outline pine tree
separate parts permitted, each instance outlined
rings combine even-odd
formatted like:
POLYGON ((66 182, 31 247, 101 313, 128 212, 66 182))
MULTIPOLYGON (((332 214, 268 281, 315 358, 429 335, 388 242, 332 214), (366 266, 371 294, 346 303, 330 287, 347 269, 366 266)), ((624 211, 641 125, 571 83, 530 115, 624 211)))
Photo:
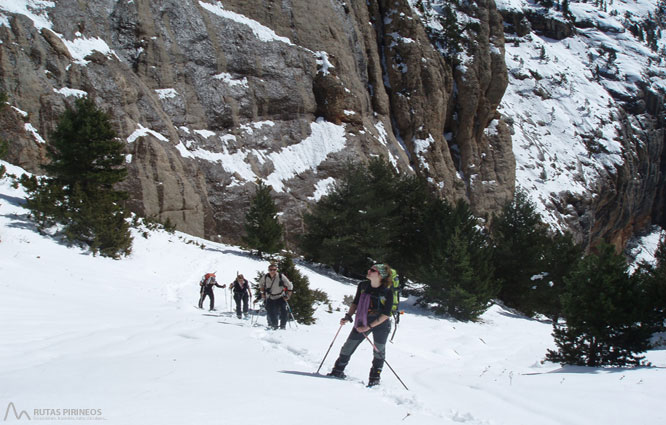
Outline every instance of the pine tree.
POLYGON ((428 306, 438 313, 448 314, 459 320, 476 320, 491 305, 491 299, 497 294, 497 287, 491 263, 492 252, 484 234, 477 228, 476 221, 467 204, 459 202, 453 210, 445 201, 437 199, 430 202, 425 215, 426 225, 423 230, 424 249, 420 250, 422 257, 422 265, 415 275, 416 280, 423 282, 424 289, 419 302, 428 306))
POLYGON ((561 314, 562 309, 561 302, 561 297, 565 289, 565 278, 576 266, 583 256, 583 250, 581 246, 574 243, 573 239, 570 234, 565 234, 557 233, 548 237, 548 240, 544 248, 545 272, 532 282, 536 285, 532 289, 534 311, 549 317, 553 322, 557 322, 561 314))
POLYGON ((307 259, 329 265, 337 272, 345 274, 348 270, 357 268, 358 258, 363 242, 356 231, 354 224, 361 220, 363 195, 362 186, 365 180, 364 171, 358 164, 348 163, 344 169, 344 173, 334 185, 331 191, 319 200, 304 217, 306 231, 300 242, 301 249, 307 259))
POLYGON ((651 309, 655 315, 653 321, 657 332, 666 330, 666 236, 662 236, 658 248, 655 254, 656 264, 650 286, 648 297, 652 301, 651 309))
POLYGON ((660 240, 655 256, 656 264, 645 263, 641 263, 635 272, 633 277, 642 285, 646 288, 646 312, 649 317, 646 321, 652 328, 654 332, 661 332, 666 330, 666 236, 660 240))
POLYGON ((296 267, 291 256, 287 254, 278 264, 280 272, 288 278, 292 283, 294 287, 292 296, 289 298, 288 302, 294 316, 298 323, 307 325, 314 324, 316 320, 313 316, 315 311, 314 304, 317 302, 327 302, 328 299, 325 293, 311 290, 309 286, 309 279, 300 273, 296 267))
POLYGON ((428 220, 425 216, 426 206, 437 197, 428 185, 424 178, 416 176, 401 176, 395 185, 395 197, 397 201, 396 217, 392 222, 393 229, 390 244, 391 250, 385 259, 389 264, 398 270, 401 275, 401 283, 406 279, 402 278, 407 275, 414 275, 422 263, 425 232, 424 231, 428 220))
MULTIPOLYGON (((461 28, 458 22, 456 13, 449 3, 446 3, 440 13, 436 14, 435 17, 442 29, 435 30, 433 29, 428 29, 428 35, 435 46, 449 62, 455 62, 457 56, 462 50, 461 43, 462 39, 462 35, 467 28, 461 28)), ((429 13, 426 10, 426 15, 429 13)))
POLYGON ((395 239, 396 223, 398 219, 397 211, 400 206, 399 196, 394 189, 399 176, 390 164, 382 159, 373 159, 367 166, 353 163, 346 165, 344 173, 329 194, 321 199, 304 218, 306 230, 301 242, 301 248, 308 259, 330 265, 338 272, 355 277, 362 277, 371 259, 386 259, 394 253, 394 247, 392 243, 395 239))
POLYGON ((604 243, 598 249, 598 253, 589 255, 580 261, 570 276, 566 278, 566 289, 562 299, 562 311, 566 324, 555 323, 553 334, 558 351, 549 350, 546 357, 552 361, 566 364, 590 366, 639 364, 643 357, 636 355, 648 349, 651 330, 646 324, 645 297, 644 289, 637 279, 633 279, 629 274, 627 265, 623 257, 615 253, 614 247, 604 243))
POLYGON ((257 189, 255 195, 251 201, 250 207, 245 216, 245 228, 246 234, 243 239, 247 246, 251 249, 257 250, 259 256, 263 256, 266 253, 278 253, 283 247, 283 227, 278 218, 278 209, 271 195, 272 187, 264 184, 260 179, 257 183, 257 189))
POLYGON ((530 202, 525 192, 517 191, 513 201, 505 206, 500 217, 494 217, 491 228, 492 237, 495 245, 494 254, 494 265, 496 276, 503 283, 499 292, 499 298, 508 306, 517 309, 530 316, 534 315, 537 311, 536 299, 539 298, 535 291, 539 288, 534 279, 547 271, 545 247, 548 242, 547 230, 543 224, 534 204, 530 202))
POLYGON ((60 118, 47 150, 51 162, 44 167, 50 177, 40 179, 21 177, 29 195, 27 205, 41 228, 57 223, 63 224, 63 232, 69 241, 87 244, 93 252, 114 258, 130 252, 132 241, 126 219, 128 214, 122 202, 127 198, 127 193, 114 188, 127 177, 127 171, 125 167, 124 144, 117 139, 108 115, 96 107, 93 99, 77 99, 74 109, 68 108, 60 118))
POLYGON ((336 271, 352 277, 361 278, 372 261, 387 262, 401 273, 401 282, 407 277, 426 283, 422 302, 437 304, 436 310, 466 320, 472 320, 488 308, 491 299, 497 292, 491 261, 491 252, 487 238, 477 227, 477 223, 467 205, 461 203, 454 209, 436 196, 424 179, 413 176, 402 176, 384 159, 374 159, 366 165, 350 164, 329 194, 321 199, 305 217, 306 233, 301 240, 301 247, 307 259, 332 266, 336 271))

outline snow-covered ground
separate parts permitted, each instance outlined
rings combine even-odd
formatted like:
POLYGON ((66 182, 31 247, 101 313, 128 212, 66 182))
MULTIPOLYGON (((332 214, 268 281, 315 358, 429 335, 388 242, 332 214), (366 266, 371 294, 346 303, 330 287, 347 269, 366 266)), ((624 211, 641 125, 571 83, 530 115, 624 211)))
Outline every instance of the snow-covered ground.
MULTIPOLYGON (((653 350, 646 354, 655 367, 634 369, 562 367, 542 361, 547 348, 553 348, 550 325, 517 316, 496 306, 483 315, 483 323, 464 323, 432 315, 404 302, 406 311, 393 344, 387 344, 388 361, 409 388, 405 390, 387 367, 383 373, 382 386, 368 390, 360 381, 366 381, 371 359, 371 345, 363 343, 346 370, 352 379, 343 381, 307 376, 317 369, 338 328, 342 312, 327 313, 325 305, 316 310, 317 324, 267 332, 263 316, 256 327, 229 312, 225 290, 216 289, 217 313, 196 309, 199 278, 206 272, 216 271, 220 282, 232 281, 238 271, 251 278, 268 265, 237 248, 201 240, 179 233, 151 232, 147 238, 136 232, 132 256, 118 261, 94 256, 37 233, 21 205, 25 194, 5 177, 0 184, 0 418, 10 422, 41 420, 47 423, 104 419, 113 424, 338 424, 347 422, 397 424, 498 424, 517 425, 664 424, 666 416, 661 404, 666 396, 666 350, 653 350)), ((343 279, 334 279, 306 266, 299 266, 314 288, 326 290, 335 307, 343 310, 342 297, 353 294, 356 287, 343 279)), ((328 372, 350 328, 348 324, 337 338, 321 372, 328 372)), ((21 170, 3 162, 10 172, 21 174, 21 170)))

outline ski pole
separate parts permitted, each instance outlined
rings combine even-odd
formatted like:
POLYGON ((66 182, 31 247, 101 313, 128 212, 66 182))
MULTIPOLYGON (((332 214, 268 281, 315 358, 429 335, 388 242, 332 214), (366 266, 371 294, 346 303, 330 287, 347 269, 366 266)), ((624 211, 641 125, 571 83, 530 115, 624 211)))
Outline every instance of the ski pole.
MULTIPOLYGON (((235 298, 232 293, 231 295, 230 293, 229 302, 229 311, 232 312, 234 311, 235 298)), ((238 281, 239 271, 237 270, 236 274, 236 278, 234 281, 234 285, 232 285, 232 289, 236 282, 238 281)))
POLYGON ((332 341, 328 349, 325 354, 325 355, 320 364, 318 370, 317 368, 316 374, 319 374, 319 372, 322 366, 334 343, 344 324, 341 324, 332 341))
MULTIPOLYGON (((384 355, 382 355, 384 361, 389 368, 400 382, 405 388, 405 389, 409 391, 408 387, 407 387, 401 379, 390 365, 387 360, 386 360, 384 355)), ((375 351, 377 351, 381 356, 381 353, 375 345, 368 337, 366 333, 362 333, 365 338, 372 346, 375 351)))
POLYGON ((225 289, 224 293, 225 295, 225 305, 228 305, 227 297, 227 293, 225 289))
POLYGON ((258 310, 256 308, 256 303, 257 302, 253 303, 253 306, 251 318, 251 325, 254 326, 256 317, 257 317, 258 310))
POLYGON ((291 309, 289 304, 287 300, 285 298, 285 302, 287 309, 291 316, 292 320, 293 320, 296 327, 297 329, 298 327, 298 325, 296 320, 291 309))
POLYGON ((400 315, 404 314, 404 311, 396 311, 394 314, 395 326, 391 337, 389 342, 393 343, 393 340, 397 331, 398 325, 400 321, 400 315))

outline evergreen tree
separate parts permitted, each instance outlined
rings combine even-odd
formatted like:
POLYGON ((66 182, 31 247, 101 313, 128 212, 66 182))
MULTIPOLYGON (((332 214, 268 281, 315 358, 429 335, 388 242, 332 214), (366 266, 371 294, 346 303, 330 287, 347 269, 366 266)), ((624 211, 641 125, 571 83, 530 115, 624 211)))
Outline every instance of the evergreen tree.
POLYGON ((655 316, 654 320, 660 331, 666 330, 666 244, 666 235, 661 238, 657 251, 655 254, 656 264, 650 288, 649 299, 653 300, 653 309, 655 316))
POLYGON ((554 322, 558 321, 562 311, 561 300, 565 287, 565 278, 574 268, 583 255, 583 251, 582 247, 574 243, 571 235, 567 234, 556 233, 548 238, 548 242, 545 246, 544 253, 545 264, 544 268, 545 272, 537 279, 533 281, 534 285, 532 291, 535 311, 548 317, 554 322))
POLYGON ((551 361, 567 364, 591 366, 639 364, 643 357, 636 355, 647 350, 651 333, 650 327, 646 326, 645 297, 644 289, 637 279, 633 279, 629 274, 627 265, 623 257, 616 254, 613 246, 604 244, 598 248, 598 254, 590 254, 579 262, 570 276, 566 278, 566 289, 562 299, 562 311, 566 324, 555 323, 553 334, 558 351, 549 350, 546 357, 551 361))
MULTIPOLYGON (((455 9, 448 3, 443 6, 440 12, 435 14, 434 17, 438 22, 442 29, 434 29, 428 28, 428 35, 433 44, 449 62, 454 62, 461 51, 462 35, 467 28, 461 28, 458 22, 455 9)), ((430 16, 429 10, 425 10, 426 17, 430 16)))
POLYGON ((57 223, 63 224, 63 231, 68 240, 87 244, 93 252, 114 258, 130 252, 132 240, 129 231, 129 225, 126 221, 128 214, 122 202, 127 198, 127 193, 113 188, 127 177, 127 171, 125 167, 124 144, 117 139, 107 114, 96 107, 93 100, 85 98, 76 100, 74 109, 68 108, 60 118, 48 148, 49 164, 44 167, 50 177, 41 179, 22 176, 22 180, 29 194, 27 205, 41 228, 57 223))
POLYGON ((498 293, 491 262, 492 251, 484 234, 477 228, 476 221, 465 202, 459 202, 454 210, 445 201, 437 199, 430 202, 425 214, 426 219, 423 234, 424 249, 420 250, 422 257, 422 264, 416 275, 416 279, 424 283, 424 289, 419 302, 430 307, 436 312, 448 314, 460 320, 476 320, 491 305, 491 299, 498 293))
POLYGON ((657 250, 655 254, 656 265, 645 263, 640 264, 633 277, 642 285, 646 288, 646 312, 649 318, 645 321, 652 327, 654 333, 666 330, 666 236, 660 240, 660 242, 657 250))
POLYGON ((304 217, 306 232, 301 239, 300 246, 306 258, 310 260, 330 265, 337 272, 346 274, 348 270, 359 269, 365 262, 363 258, 363 251, 360 247, 364 242, 354 226, 360 221, 363 209, 363 185, 366 180, 364 170, 357 164, 350 163, 346 165, 344 173, 334 185, 330 192, 319 200, 304 217))
POLYGON ((307 325, 314 324, 316 320, 313 316, 315 311, 314 304, 317 302, 327 302, 328 299, 325 293, 311 290, 309 286, 309 279, 300 273, 296 267, 291 256, 288 255, 278 262, 279 271, 288 278, 294 286, 292 295, 288 301, 290 307, 294 316, 298 323, 307 325))
POLYGON ((405 281, 404 276, 415 275, 422 262, 424 247, 424 239, 427 235, 425 229, 429 221, 425 215, 428 204, 438 198, 428 185, 424 178, 416 176, 401 176, 395 185, 395 199, 397 199, 396 217, 391 223, 394 227, 391 233, 390 251, 385 260, 401 274, 401 282, 405 281))
POLYGON ((264 184, 260 179, 257 183, 257 189, 255 195, 251 201, 250 207, 245 216, 245 229, 246 233, 244 241, 250 249, 256 249, 260 257, 267 253, 278 253, 283 247, 283 226, 278 220, 278 209, 271 195, 272 187, 264 184))
POLYGON ((486 310, 497 290, 490 260, 492 254, 486 237, 477 227, 476 221, 465 204, 460 204, 454 209, 436 196, 424 179, 414 176, 402 176, 384 159, 373 159, 365 166, 361 164, 350 164, 329 194, 321 199, 305 217, 306 233, 301 240, 301 247, 307 259, 331 265, 336 271, 352 277, 362 278, 369 264, 374 261, 387 262, 400 273, 403 282, 409 277, 426 283, 422 302, 437 305, 435 309, 465 320, 473 319, 486 310))
POLYGON ((517 191, 513 201, 505 206, 500 217, 494 217, 491 228, 491 233, 495 247, 494 252, 494 265, 496 276, 502 282, 498 297, 508 306, 517 309, 530 316, 536 314, 538 308, 537 299, 544 299, 538 295, 539 285, 535 285, 535 279, 547 271, 545 248, 548 243, 547 229, 543 224, 534 204, 530 202, 525 192, 517 191))
POLYGON ((345 172, 329 194, 321 199, 304 218, 306 232, 301 241, 301 248, 308 259, 330 265, 338 272, 355 277, 362 277, 371 259, 385 259, 391 256, 394 251, 395 230, 398 219, 396 212, 400 203, 394 186, 399 177, 391 165, 382 159, 374 159, 366 166, 361 164, 351 163, 347 165, 345 172))

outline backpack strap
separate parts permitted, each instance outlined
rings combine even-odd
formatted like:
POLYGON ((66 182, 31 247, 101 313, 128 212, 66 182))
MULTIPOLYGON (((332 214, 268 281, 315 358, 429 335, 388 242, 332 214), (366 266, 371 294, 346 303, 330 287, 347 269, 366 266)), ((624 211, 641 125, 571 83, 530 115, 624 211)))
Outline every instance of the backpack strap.
MULTIPOLYGON (((270 293, 270 289, 271 291, 274 284, 274 280, 272 278, 271 280, 271 286, 269 287, 267 286, 267 282, 270 275, 269 274, 265 274, 267 275, 264 275, 264 286, 265 290, 269 295, 270 293)), ((280 276, 279 283, 281 283, 281 273, 280 276)))

